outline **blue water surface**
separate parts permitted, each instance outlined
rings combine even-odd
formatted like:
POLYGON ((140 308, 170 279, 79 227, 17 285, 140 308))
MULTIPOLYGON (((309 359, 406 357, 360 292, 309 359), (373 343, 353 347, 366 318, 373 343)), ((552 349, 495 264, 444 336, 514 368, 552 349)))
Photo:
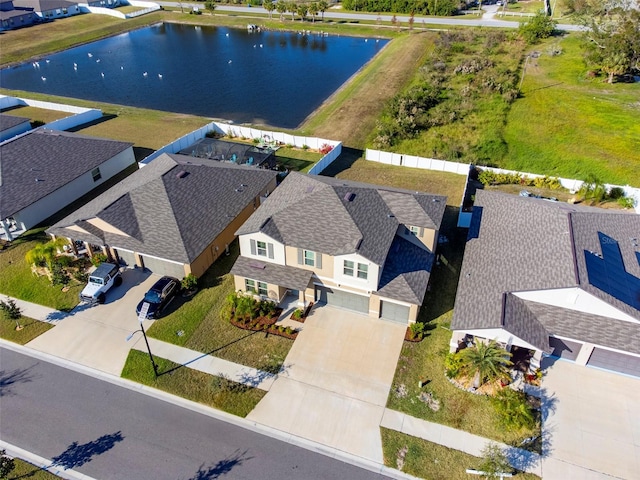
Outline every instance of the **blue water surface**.
POLYGON ((224 119, 240 123, 264 124, 285 128, 295 128, 325 100, 383 47, 388 40, 369 39, 310 33, 275 31, 250 32, 243 29, 167 24, 159 24, 74 48, 31 62, 0 71, 0 86, 7 88, 224 119))

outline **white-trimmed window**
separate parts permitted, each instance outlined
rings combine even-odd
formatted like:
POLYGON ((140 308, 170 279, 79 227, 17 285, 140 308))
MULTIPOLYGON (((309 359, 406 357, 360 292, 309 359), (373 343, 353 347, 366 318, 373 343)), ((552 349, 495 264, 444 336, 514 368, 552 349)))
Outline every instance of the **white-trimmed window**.
POLYGON ((257 241, 253 239, 250 239, 250 245, 251 255, 265 257, 272 259, 274 258, 274 248, 273 243, 262 241, 257 241))
POLYGON ((268 288, 267 283, 258 281, 251 279, 245 279, 245 290, 252 293, 261 295, 266 296, 268 295, 268 288))
POLYGON ((415 236, 419 236, 420 228, 421 227, 414 226, 410 226, 408 227, 410 234, 411 234, 415 236))
POLYGON ((368 274, 368 266, 365 264, 358 263, 357 273, 357 277, 361 279, 365 279, 366 281, 368 274))
POLYGON ((266 257, 267 255, 267 243, 262 241, 258 241, 256 242, 257 250, 257 255, 266 257))
POLYGON ((353 277, 354 275, 355 265, 353 261, 348 260, 344 260, 343 267, 343 273, 345 276, 349 276, 353 277))
POLYGON ((315 266, 315 252, 307 250, 304 250, 304 255, 303 253, 304 260, 304 264, 308 266, 315 266))
POLYGON ((99 166, 91 171, 91 174, 94 182, 95 182, 101 179, 101 174, 99 166))

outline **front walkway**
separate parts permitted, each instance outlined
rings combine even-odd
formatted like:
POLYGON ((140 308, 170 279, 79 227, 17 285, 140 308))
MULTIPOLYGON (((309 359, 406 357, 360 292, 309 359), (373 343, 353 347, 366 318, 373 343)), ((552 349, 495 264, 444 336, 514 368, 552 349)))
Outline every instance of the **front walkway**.
POLYGON ((267 394, 247 418, 256 422, 299 437, 305 438, 378 463, 383 463, 381 438, 379 429, 406 330, 405 326, 326 306, 315 306, 286 359, 284 369, 267 394))

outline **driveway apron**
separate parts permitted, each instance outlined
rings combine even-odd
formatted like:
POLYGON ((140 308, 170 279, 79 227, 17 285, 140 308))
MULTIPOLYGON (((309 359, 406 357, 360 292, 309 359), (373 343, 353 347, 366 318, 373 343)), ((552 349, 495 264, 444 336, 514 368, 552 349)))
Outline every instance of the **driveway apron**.
POLYGON ((290 434, 308 439, 382 464, 382 447, 379 428, 406 330, 406 326, 327 306, 315 306, 286 358, 284 369, 267 394, 247 418, 290 434))
POLYGON ((551 365, 547 367, 543 383, 544 394, 543 411, 543 436, 545 443, 542 467, 543 478, 590 479, 609 479, 614 478, 627 479, 638 478, 640 470, 640 379, 625 376, 576 365, 566 361, 548 361, 551 365))
MULTIPOLYGON (((79 304, 71 313, 47 319, 56 326, 30 342, 25 346, 80 364, 119 376, 131 348, 141 340, 141 333, 135 334, 130 341, 125 340, 129 334, 140 328, 136 313, 136 306, 148 288, 156 281, 157 277, 138 269, 131 269, 124 272, 122 285, 112 288, 107 292, 105 304, 90 306, 86 304, 79 304)), ((149 327, 151 322, 145 320, 145 328, 149 327)))

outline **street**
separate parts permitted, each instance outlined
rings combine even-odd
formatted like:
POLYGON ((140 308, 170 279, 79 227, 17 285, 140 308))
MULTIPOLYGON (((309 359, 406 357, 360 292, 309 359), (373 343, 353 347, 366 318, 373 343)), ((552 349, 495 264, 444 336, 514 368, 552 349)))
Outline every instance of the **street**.
POLYGON ((381 479, 386 477, 218 420, 140 393, 0 347, 0 439, 97 479, 207 480, 222 477, 232 479, 381 479))

